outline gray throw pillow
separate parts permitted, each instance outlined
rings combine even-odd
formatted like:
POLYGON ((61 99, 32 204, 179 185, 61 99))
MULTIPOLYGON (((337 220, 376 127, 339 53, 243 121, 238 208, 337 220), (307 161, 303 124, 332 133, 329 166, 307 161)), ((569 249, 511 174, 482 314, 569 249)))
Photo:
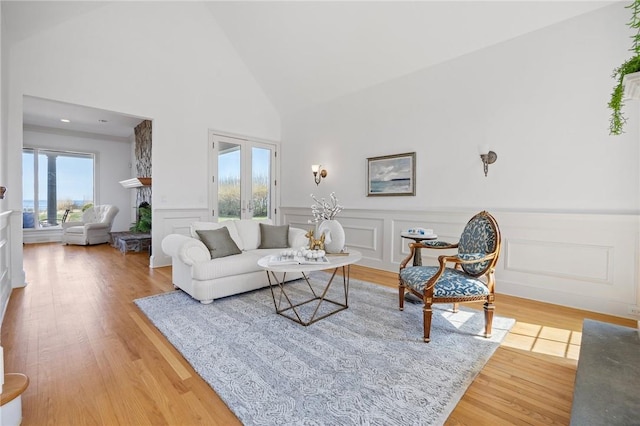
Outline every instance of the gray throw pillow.
POLYGON ((230 236, 228 228, 222 227, 223 228, 212 230, 197 230, 196 232, 205 245, 210 251, 212 259, 219 258, 242 253, 242 252, 230 236))
POLYGON ((259 248, 263 249, 272 248, 288 248, 288 241, 289 225, 276 226, 260 223, 261 242, 259 248))

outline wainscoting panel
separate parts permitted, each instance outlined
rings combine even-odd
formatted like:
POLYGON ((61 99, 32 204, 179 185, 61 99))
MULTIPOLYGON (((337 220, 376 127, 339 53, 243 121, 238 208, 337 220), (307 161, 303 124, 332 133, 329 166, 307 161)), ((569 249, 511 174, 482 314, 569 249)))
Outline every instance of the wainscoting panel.
POLYGON ((638 304, 638 217, 633 215, 561 214, 506 213, 499 212, 496 216, 500 224, 503 236, 503 254, 495 277, 499 280, 498 292, 626 317, 634 317, 628 314, 630 307, 638 304))
MULTIPOLYGON (((496 269, 497 291, 500 293, 625 317, 638 318, 628 313, 631 306, 640 305, 638 286, 640 243, 640 220, 637 215, 617 214, 594 214, 490 211, 498 221, 502 235, 503 250, 496 269)), ((400 262, 409 254, 409 240, 400 237, 400 232, 415 227, 432 228, 441 240, 456 243, 466 223, 477 211, 407 211, 344 209, 337 218, 345 229, 347 246, 363 252, 361 265, 392 272, 398 271, 400 262)), ((307 221, 312 217, 309 208, 287 207, 280 209, 283 223, 289 223, 293 226, 308 227, 307 221)), ((422 250, 423 264, 437 264, 437 257, 456 250, 422 250)))
POLYGON ((0 213, 0 326, 2 323, 2 319, 7 306, 12 289, 10 270, 11 266, 11 237, 10 227, 11 211, 0 213))
POLYGON ((613 285, 613 247, 609 246, 583 245, 579 244, 518 240, 508 239, 503 248, 505 270, 592 282, 613 285), (536 264, 531 266, 531 259, 536 259, 536 264))
MULTIPOLYGON (((1 329, 5 312, 11 295, 12 287, 10 272, 11 264, 11 236, 10 227, 11 211, 0 213, 0 329, 1 329)), ((4 349, 0 345, 0 374, 3 378, 0 382, 0 393, 3 389, 4 377, 4 349)))
POLYGON ((39 230, 25 229, 23 231, 23 241, 25 244, 40 243, 49 243, 56 242, 61 243, 62 239, 62 228, 56 228, 54 229, 37 229, 39 230))
POLYGON ((349 232, 350 238, 350 242, 349 246, 359 251, 364 250, 374 253, 376 252, 379 243, 377 238, 378 230, 375 226, 366 227, 366 226, 344 225, 345 233, 349 232))
POLYGON ((150 267, 159 267, 171 265, 171 257, 166 255, 162 250, 161 245, 162 239, 167 235, 175 233, 190 236, 190 223, 198 221, 208 221, 209 215, 208 209, 154 209, 153 214, 152 245, 152 255, 150 261, 150 267))
POLYGON ((370 261, 383 262, 384 251, 379 248, 384 245, 383 233, 381 229, 384 224, 382 220, 374 218, 359 219, 356 217, 344 214, 345 218, 341 218, 340 222, 343 226, 347 238, 346 243, 347 249, 354 249, 361 252, 363 257, 367 257, 370 261))

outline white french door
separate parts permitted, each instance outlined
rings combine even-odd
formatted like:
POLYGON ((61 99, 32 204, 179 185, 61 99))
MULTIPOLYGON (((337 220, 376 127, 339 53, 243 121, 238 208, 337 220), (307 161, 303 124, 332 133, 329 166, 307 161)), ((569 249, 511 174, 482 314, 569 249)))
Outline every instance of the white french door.
POLYGON ((235 219, 258 219, 269 218, 274 219, 275 207, 276 180, 275 176, 277 144, 222 135, 210 132, 211 165, 212 175, 210 180, 212 199, 212 214, 214 222, 235 219))

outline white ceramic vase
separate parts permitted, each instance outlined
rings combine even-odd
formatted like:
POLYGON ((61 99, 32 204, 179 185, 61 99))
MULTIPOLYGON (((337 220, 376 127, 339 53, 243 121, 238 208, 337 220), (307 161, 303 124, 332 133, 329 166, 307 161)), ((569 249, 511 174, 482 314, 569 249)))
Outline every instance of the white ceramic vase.
POLYGON ((344 248, 346 239, 344 230, 341 224, 336 220, 325 220, 318 226, 318 235, 321 236, 324 232, 325 236, 325 251, 328 253, 340 253, 344 248))

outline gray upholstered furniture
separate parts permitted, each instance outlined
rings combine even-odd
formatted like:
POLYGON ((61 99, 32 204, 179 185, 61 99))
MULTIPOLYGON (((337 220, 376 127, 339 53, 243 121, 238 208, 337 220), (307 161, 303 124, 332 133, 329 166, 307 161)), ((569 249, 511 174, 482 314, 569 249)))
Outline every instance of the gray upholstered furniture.
POLYGON ((83 213, 81 221, 66 222, 62 223, 63 232, 62 239, 62 244, 90 245, 110 242, 111 238, 110 233, 114 219, 119 211, 118 207, 111 205, 97 205, 87 209, 83 213))
MULTIPOLYGON (((306 246, 308 241, 304 230, 287 226, 273 226, 270 219, 265 220, 230 220, 218 223, 210 222, 193 222, 190 227, 190 236, 179 234, 170 234, 162 240, 162 250, 172 258, 172 280, 175 287, 182 290, 203 304, 211 303, 215 299, 269 286, 268 278, 263 269, 258 266, 258 260, 264 256, 279 253, 285 248, 292 247, 297 248, 306 246)), ((286 274, 287 281, 302 278, 302 274, 286 274)))
POLYGON ((458 310, 458 304, 464 302, 484 301, 485 323, 485 336, 490 338, 494 309, 494 297, 495 283, 494 272, 501 246, 501 236, 497 222, 488 212, 484 211, 475 215, 466 225, 458 243, 452 244, 439 241, 410 244, 411 252, 401 263, 399 274, 399 309, 404 310, 405 295, 407 291, 423 300, 424 341, 429 343, 433 303, 453 303, 454 312, 458 310), (457 255, 442 255, 438 257, 439 266, 414 266, 408 262, 422 249, 457 249, 457 255))
POLYGON ((640 329, 628 327, 593 320, 585 319, 583 323, 581 343, 572 404, 570 426, 594 425, 621 426, 640 424, 640 398, 638 394, 638 383, 640 379, 640 329))

